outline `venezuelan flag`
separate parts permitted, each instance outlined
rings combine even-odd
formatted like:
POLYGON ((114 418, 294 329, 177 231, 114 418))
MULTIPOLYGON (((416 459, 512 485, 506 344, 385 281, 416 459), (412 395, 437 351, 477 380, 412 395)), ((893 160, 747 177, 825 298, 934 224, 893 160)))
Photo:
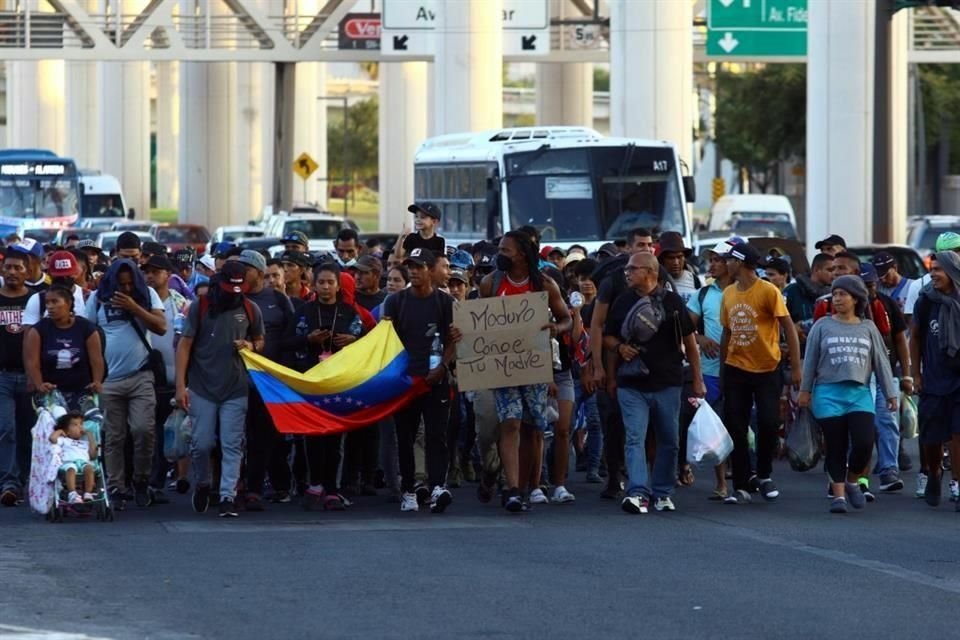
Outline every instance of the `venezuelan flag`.
POLYGON ((407 375, 408 356, 390 321, 379 323, 370 333, 304 373, 300 373, 246 350, 240 352, 249 373, 264 402, 278 431, 285 434, 332 435, 367 426, 387 417, 427 390, 428 386, 422 378, 412 378, 407 375))

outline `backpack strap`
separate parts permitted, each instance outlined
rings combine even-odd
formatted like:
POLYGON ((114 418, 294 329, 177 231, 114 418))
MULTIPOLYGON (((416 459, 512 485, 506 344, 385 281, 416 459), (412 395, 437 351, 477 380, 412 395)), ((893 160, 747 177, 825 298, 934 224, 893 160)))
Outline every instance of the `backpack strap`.
POLYGON ((704 307, 704 303, 709 291, 709 286, 703 286, 698 291, 698 302, 700 313, 698 316, 697 332, 701 335, 705 335, 704 307))

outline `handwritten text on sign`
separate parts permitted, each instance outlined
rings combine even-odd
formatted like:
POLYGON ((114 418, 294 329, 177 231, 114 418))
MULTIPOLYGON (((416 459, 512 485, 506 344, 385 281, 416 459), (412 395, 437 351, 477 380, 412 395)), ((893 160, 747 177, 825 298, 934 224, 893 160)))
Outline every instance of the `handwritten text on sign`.
POLYGON ((454 303, 454 324, 464 336, 457 348, 457 374, 460 391, 488 389, 553 382, 552 358, 549 333, 541 328, 551 321, 546 292, 537 292, 523 295, 480 299, 454 303))

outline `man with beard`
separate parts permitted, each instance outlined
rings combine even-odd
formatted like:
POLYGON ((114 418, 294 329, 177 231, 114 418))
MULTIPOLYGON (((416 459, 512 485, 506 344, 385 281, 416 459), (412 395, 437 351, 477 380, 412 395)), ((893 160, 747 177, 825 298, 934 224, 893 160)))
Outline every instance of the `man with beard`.
POLYGON ((176 400, 191 416, 193 427, 191 458, 195 488, 192 500, 194 511, 204 513, 209 506, 211 483, 210 454, 219 440, 222 456, 219 493, 220 501, 220 517, 237 517, 236 490, 243 458, 245 424, 248 400, 249 378, 239 353, 241 349, 262 350, 264 345, 264 325, 260 310, 245 298, 246 266, 238 261, 227 261, 211 283, 209 292, 190 307, 177 351, 176 374, 176 400))

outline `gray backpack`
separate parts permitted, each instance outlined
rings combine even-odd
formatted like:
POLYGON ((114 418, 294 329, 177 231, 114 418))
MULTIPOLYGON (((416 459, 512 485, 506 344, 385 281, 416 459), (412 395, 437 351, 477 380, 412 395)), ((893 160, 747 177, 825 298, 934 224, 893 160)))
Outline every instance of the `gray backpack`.
POLYGON ((659 287, 649 295, 641 297, 632 307, 626 316, 621 326, 620 334, 624 341, 634 346, 641 345, 651 340, 657 332, 667 315, 663 302, 663 289, 659 287))

